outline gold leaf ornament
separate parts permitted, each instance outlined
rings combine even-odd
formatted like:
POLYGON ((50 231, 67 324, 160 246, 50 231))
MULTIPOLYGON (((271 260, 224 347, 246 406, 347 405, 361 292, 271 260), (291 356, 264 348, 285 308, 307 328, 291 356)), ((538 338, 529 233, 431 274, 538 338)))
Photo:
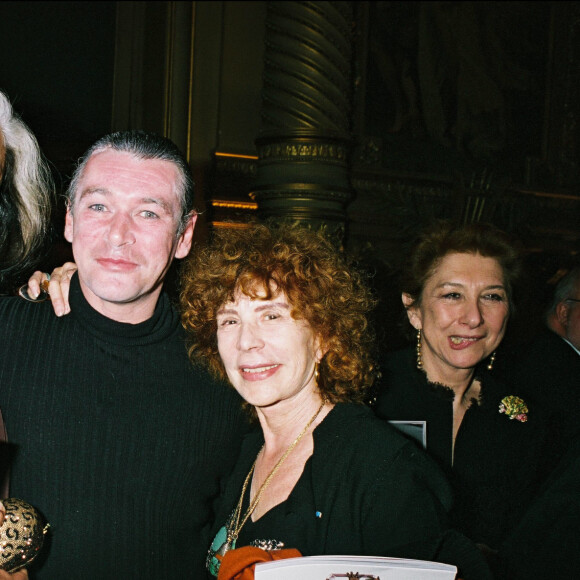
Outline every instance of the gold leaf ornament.
POLYGON ((499 406, 499 412, 504 414, 512 420, 516 420, 520 422, 527 422, 528 418, 527 413, 528 415, 529 410, 524 400, 516 396, 510 395, 512 396, 507 396, 502 399, 499 406))

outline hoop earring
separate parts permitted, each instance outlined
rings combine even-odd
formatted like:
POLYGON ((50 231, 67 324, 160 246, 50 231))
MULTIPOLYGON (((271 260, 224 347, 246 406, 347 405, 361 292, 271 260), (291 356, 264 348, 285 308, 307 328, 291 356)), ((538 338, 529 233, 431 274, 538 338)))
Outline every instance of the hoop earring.
POLYGON ((493 367, 496 357, 496 352, 494 351, 491 356, 487 365, 487 368, 490 372, 493 368, 493 367))
POLYGON ((422 333, 421 329, 418 329, 417 332, 416 350, 417 360, 417 369, 422 370, 423 370, 422 351, 422 333))

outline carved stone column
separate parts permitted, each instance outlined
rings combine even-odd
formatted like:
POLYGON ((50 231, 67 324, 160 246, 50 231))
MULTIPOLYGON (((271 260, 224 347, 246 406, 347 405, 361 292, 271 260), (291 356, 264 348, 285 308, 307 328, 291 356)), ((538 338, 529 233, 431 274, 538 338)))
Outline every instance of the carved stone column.
POLYGON ((345 230, 345 207, 352 196, 348 170, 350 134, 352 29, 353 18, 351 2, 289 2, 271 1, 268 5, 265 59, 262 96, 262 130, 256 141, 259 156, 256 182, 250 195, 257 203, 261 217, 289 218, 304 221, 316 227, 324 224, 339 236, 345 230))

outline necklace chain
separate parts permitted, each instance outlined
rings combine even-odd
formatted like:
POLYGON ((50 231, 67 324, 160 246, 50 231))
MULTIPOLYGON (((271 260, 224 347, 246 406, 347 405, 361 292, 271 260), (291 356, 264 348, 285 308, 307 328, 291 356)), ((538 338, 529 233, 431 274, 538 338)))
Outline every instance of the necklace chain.
POLYGON ((230 529, 228 529, 227 542, 230 544, 236 540, 242 528, 254 511, 258 504, 264 491, 280 467, 305 434, 321 412, 325 404, 324 399, 316 412, 308 422, 302 431, 290 445, 277 462, 260 487, 255 497, 251 502, 242 519, 241 523, 239 523, 240 519, 244 496, 253 473, 259 456, 264 446, 259 451, 254 462, 249 471, 244 482, 240 498, 231 520, 232 524, 230 529))

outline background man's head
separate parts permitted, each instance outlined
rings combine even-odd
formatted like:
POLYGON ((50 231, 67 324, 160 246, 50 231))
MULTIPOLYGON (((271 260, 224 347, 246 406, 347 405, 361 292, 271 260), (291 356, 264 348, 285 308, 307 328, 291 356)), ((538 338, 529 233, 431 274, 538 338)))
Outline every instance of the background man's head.
POLYGON ((550 326, 552 330, 567 340, 578 349, 580 349, 580 267, 575 267, 559 281, 556 287, 553 300, 549 310, 547 319, 555 321, 550 326))

